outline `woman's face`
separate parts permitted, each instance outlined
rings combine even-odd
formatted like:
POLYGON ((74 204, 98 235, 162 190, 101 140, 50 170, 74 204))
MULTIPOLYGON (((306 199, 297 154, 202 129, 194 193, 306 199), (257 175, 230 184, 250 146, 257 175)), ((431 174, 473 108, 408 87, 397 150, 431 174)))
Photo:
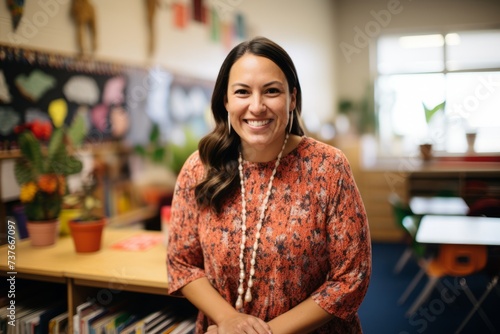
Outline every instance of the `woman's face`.
POLYGON ((267 58, 250 54, 246 54, 234 63, 230 71, 225 106, 230 116, 232 130, 240 136, 243 148, 244 158, 251 161, 269 161, 276 158, 283 144, 290 113, 295 107, 296 99, 296 90, 290 95, 288 84, 285 76, 281 69, 273 62, 267 58), (249 156, 258 152, 258 156, 249 156))

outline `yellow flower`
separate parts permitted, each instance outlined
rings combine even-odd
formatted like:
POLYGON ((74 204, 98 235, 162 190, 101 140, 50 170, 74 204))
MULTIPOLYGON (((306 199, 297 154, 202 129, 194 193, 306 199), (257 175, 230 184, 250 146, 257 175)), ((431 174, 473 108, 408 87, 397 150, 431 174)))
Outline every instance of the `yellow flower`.
POLYGON ((20 191, 20 200, 25 203, 28 202, 32 201, 38 189, 35 183, 33 182, 29 182, 22 185, 20 191))

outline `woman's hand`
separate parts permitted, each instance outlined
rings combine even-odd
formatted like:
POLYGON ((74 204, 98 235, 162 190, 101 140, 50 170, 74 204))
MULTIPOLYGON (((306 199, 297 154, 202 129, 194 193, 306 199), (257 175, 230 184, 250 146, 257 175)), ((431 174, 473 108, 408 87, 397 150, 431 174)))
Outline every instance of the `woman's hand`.
POLYGON ((256 317, 241 313, 237 315, 224 320, 218 325, 212 325, 208 327, 206 334, 273 334, 268 324, 262 320, 256 317))

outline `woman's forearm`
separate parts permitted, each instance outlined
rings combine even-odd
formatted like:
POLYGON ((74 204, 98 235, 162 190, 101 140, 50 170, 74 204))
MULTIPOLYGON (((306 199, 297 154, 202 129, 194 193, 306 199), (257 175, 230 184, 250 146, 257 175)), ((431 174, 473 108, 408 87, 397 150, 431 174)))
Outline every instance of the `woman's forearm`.
POLYGON ((223 320, 235 315, 238 313, 218 292, 210 283, 206 277, 205 277, 192 281, 181 289, 182 294, 196 307, 217 324, 221 323, 223 320))
POLYGON ((309 298, 304 301, 285 313, 280 315, 272 320, 268 322, 272 330, 273 334, 308 333, 313 331, 326 323, 334 317, 321 308, 312 298, 309 298))

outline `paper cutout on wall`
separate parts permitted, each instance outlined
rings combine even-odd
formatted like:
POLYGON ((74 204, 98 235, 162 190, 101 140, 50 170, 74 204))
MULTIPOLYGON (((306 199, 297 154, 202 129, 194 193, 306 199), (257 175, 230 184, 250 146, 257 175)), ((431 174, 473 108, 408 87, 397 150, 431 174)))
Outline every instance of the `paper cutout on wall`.
POLYGON ((24 8, 24 0, 7 0, 8 9, 9 9, 12 19, 12 26, 14 31, 16 30, 19 24, 23 14, 24 8))
POLYGON ((55 78, 49 75, 38 69, 34 69, 29 75, 21 74, 16 77, 15 82, 16 86, 23 96, 29 100, 35 103, 49 90, 55 86, 57 82, 55 78))
POLYGON ((112 136, 116 138, 120 138, 124 136, 129 128, 129 118, 128 114, 125 109, 119 106, 113 107, 110 113, 110 117, 111 131, 112 136))
POLYGON ((47 113, 37 108, 28 108, 25 112, 25 120, 23 120, 27 123, 30 123, 36 120, 51 122, 47 113))
POLYGON ((124 76, 117 76, 108 80, 105 85, 103 95, 102 102, 107 105, 119 105, 124 103, 125 99, 124 94, 124 90, 126 82, 124 76))
POLYGON ((223 44, 227 50, 231 49, 233 41, 234 32, 232 23, 227 22, 223 22, 222 25, 222 40, 223 44))
POLYGON ((63 125, 67 115, 67 105, 65 100, 61 99, 59 99, 52 101, 49 105, 48 110, 49 116, 50 116, 55 127, 58 128, 62 126, 63 125))
POLYGON ((16 112, 13 108, 9 107, 0 107, 0 134, 4 136, 7 136, 13 133, 14 128, 19 124, 21 119, 19 113, 16 112))
POLYGON ((90 122, 88 112, 88 107, 84 105, 80 105, 77 110, 72 120, 72 126, 68 130, 68 135, 71 140, 73 144, 78 145, 83 142, 88 133, 90 126, 90 122))
POLYGON ((172 4, 173 17, 174 17, 173 21, 176 28, 182 29, 186 27, 189 19, 188 10, 186 4, 177 2, 177 3, 172 4))
POLYGON ((209 131, 208 126, 205 120, 205 114, 207 109, 210 105, 210 101, 212 92, 212 85, 206 82, 179 77, 174 79, 171 85, 169 99, 168 113, 170 120, 170 127, 161 131, 167 131, 167 139, 177 145, 185 145, 188 140, 187 133, 191 133, 198 140, 209 131))
POLYGON ((219 15, 216 9, 212 8, 210 12, 211 13, 210 20, 210 32, 211 40, 216 42, 220 41, 221 37, 221 23, 219 15))
POLYGON ((81 75, 77 75, 70 78, 64 86, 63 92, 67 100, 79 104, 93 105, 98 102, 100 93, 98 86, 94 79, 90 77, 81 75))
POLYGON ((240 13, 239 12, 236 16, 235 21, 236 19, 235 29, 236 37, 241 40, 243 40, 247 38, 247 36, 245 20, 244 16, 240 13))
POLYGON ((202 23, 206 23, 206 18, 205 7, 203 3, 203 0, 192 0, 193 18, 193 20, 202 23))
POLYGON ((6 82, 4 74, 2 70, 0 70, 0 102, 5 103, 10 103, 11 101, 11 95, 10 95, 8 86, 6 82))
POLYGON ((99 104, 92 109, 90 117, 91 123, 96 129, 103 133, 107 130, 108 126, 108 115, 109 111, 108 107, 104 104, 99 104))
POLYGON ((182 123, 194 117, 198 117, 202 116, 206 106, 209 102, 205 93, 200 87, 193 87, 187 92, 184 87, 173 87, 171 93, 171 114, 174 121, 182 123))

